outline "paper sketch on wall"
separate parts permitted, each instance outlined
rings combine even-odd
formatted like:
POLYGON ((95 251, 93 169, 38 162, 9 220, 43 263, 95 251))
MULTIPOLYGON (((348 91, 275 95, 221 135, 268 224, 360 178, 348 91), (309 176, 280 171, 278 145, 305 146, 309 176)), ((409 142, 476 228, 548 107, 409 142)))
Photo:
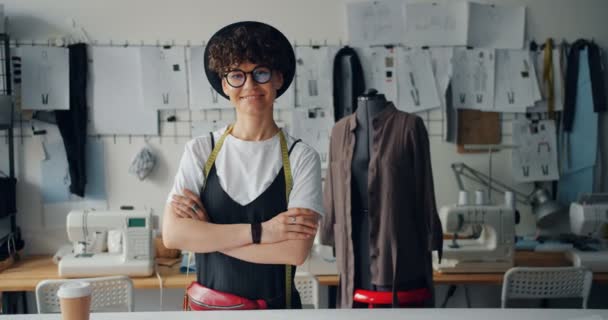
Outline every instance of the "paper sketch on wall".
POLYGON ((525 6, 501 6, 493 4, 485 4, 470 2, 468 44, 476 48, 517 49, 522 49, 524 45, 525 6))
POLYGON ((141 52, 142 70, 141 74, 142 78, 143 88, 144 103, 147 108, 158 109, 182 109, 188 107, 187 81, 185 63, 185 51, 184 47, 171 46, 173 47, 144 47, 140 48, 141 52))
POLYGON ((159 131, 158 111, 146 107, 143 100, 141 72, 141 52, 139 47, 109 47, 93 46, 89 48, 90 60, 89 66, 90 74, 90 84, 87 88, 91 105, 91 134, 136 134, 157 135, 159 131))
POLYGON ((301 107, 321 107, 325 108, 333 105, 333 90, 332 81, 333 59, 337 51, 337 47, 331 46, 318 47, 300 46, 296 48, 296 106, 301 107))
POLYGON ((495 89, 494 110, 500 112, 514 112, 525 113, 527 107, 534 105, 536 101, 538 93, 538 83, 535 70, 534 65, 528 50, 519 50, 501 49, 496 51, 496 78, 495 89))
POLYGON ((17 53, 21 54, 22 64, 22 100, 23 109, 30 110, 69 110, 69 53, 67 48, 59 47, 37 46, 20 47, 17 53))
MULTIPOLYGON (((548 93, 547 82, 542 82, 544 71, 544 51, 535 51, 531 53, 533 64, 535 66, 537 86, 535 104, 527 109, 527 112, 548 112, 548 102, 547 104, 548 93)), ((562 111, 564 102, 564 91, 563 87, 564 71, 567 67, 560 62, 560 49, 554 49, 552 53, 552 62, 553 82, 554 111, 562 111)))
POLYGON ((358 2, 349 2, 346 4, 348 37, 351 44, 363 46, 366 45, 382 45, 397 44, 402 42, 402 33, 405 28, 404 23, 403 7, 401 1, 389 0, 358 2))
POLYGON ((536 123, 521 119, 513 121, 513 142, 518 147, 513 150, 512 161, 512 172, 515 180, 522 182, 544 181, 559 180, 559 175, 557 163, 557 150, 555 124, 553 120, 543 120, 536 123))
POLYGON ((397 49, 397 67, 400 78, 398 82, 398 95, 399 103, 396 108, 408 112, 418 112, 440 107, 441 104, 439 99, 434 76, 431 58, 429 51, 420 49, 397 49))
POLYGON ((187 58, 190 100, 190 109, 231 109, 233 108, 229 101, 222 96, 216 91, 212 87, 207 79, 204 68, 204 53, 205 47, 201 46, 192 46, 187 51, 187 58))
POLYGON ((442 110, 445 110, 446 106, 445 95, 453 73, 451 60, 453 55, 453 47, 434 47, 436 48, 429 48, 431 60, 433 73, 435 79, 437 91, 442 110))
POLYGON ((453 104, 455 108, 460 108, 484 110, 489 110, 493 109, 494 99, 495 61, 493 49, 473 49, 455 48, 453 61, 453 79, 452 83, 453 95, 453 104))
POLYGON ((467 45, 467 33, 469 22, 469 9, 467 1, 448 1, 439 3, 405 3, 405 36, 403 40, 406 45, 411 47, 432 46, 452 46, 467 45))
POLYGON ((328 162, 329 142, 331 130, 334 124, 334 115, 330 108, 303 108, 292 111, 292 123, 290 133, 292 136, 297 137, 315 149, 320 155, 322 168, 327 168, 328 162))
POLYGON ((365 48, 357 48, 356 50, 361 61, 366 89, 372 88, 378 90, 378 92, 384 94, 388 101, 392 101, 397 107, 399 104, 398 98, 397 75, 397 54, 395 48, 377 47, 369 47, 365 48))

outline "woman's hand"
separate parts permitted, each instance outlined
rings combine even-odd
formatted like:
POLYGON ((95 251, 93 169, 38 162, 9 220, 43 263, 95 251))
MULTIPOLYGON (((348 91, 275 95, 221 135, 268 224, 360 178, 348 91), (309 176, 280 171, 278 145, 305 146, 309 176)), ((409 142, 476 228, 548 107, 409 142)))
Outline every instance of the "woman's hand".
POLYGON ((191 191, 187 189, 183 189, 183 196, 177 195, 173 195, 173 199, 171 203, 172 208, 174 213, 180 218, 187 218, 204 221, 209 221, 208 216, 200 199, 196 194, 191 191))
POLYGON ((292 208, 282 213, 267 221, 262 223, 262 232, 261 243, 274 243, 289 240, 301 240, 313 238, 316 234, 318 225, 318 214, 312 210, 297 208, 292 208))

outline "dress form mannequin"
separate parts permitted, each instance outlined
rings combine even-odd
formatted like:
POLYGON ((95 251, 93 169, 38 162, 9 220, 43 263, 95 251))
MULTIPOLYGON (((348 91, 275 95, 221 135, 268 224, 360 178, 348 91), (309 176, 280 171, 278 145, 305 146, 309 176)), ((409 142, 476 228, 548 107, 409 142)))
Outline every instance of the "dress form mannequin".
POLYGON ((371 284, 370 259, 370 223, 368 211, 368 171, 372 148, 373 126, 372 124, 375 117, 385 109, 387 102, 385 96, 373 89, 369 89, 362 95, 358 97, 356 113, 357 126, 355 131, 356 141, 352 161, 352 239, 354 247, 355 257, 355 288, 370 290, 381 290, 382 288, 375 287, 371 284))

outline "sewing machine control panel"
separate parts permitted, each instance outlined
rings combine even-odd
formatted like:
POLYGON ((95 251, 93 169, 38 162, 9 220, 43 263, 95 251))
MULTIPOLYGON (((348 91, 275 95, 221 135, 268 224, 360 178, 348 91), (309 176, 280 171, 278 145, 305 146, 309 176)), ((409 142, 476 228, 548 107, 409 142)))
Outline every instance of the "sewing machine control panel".
POLYGON ((130 257, 134 259, 149 259, 151 243, 151 230, 148 228, 146 228, 146 218, 129 218, 127 231, 126 232, 127 244, 128 246, 127 251, 130 257))

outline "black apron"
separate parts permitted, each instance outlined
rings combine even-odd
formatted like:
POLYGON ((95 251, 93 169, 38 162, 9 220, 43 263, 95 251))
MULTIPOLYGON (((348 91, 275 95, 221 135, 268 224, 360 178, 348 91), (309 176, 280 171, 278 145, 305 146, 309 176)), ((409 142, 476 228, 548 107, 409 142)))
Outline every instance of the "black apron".
MULTIPOLYGON (((268 304, 269 309, 286 309, 286 275, 287 269, 285 265, 252 263, 231 257, 220 252, 212 252, 210 253, 195 253, 196 259, 197 281, 202 285, 212 289, 233 294, 253 300, 264 299, 268 304)), ((200 198, 206 210, 210 222, 218 224, 259 223, 266 221, 287 210, 285 171, 283 167, 270 186, 260 195, 247 205, 243 206, 234 201, 222 188, 219 182, 214 162, 206 178, 205 185, 200 194, 200 198)), ((291 308, 301 309, 301 301, 294 283, 295 267, 291 267, 291 308)), ((215 153, 216 146, 211 133, 212 149, 215 153)), ((288 154, 292 151, 298 140, 291 147, 288 154)), ((221 145, 219 141, 216 156, 221 145)))

